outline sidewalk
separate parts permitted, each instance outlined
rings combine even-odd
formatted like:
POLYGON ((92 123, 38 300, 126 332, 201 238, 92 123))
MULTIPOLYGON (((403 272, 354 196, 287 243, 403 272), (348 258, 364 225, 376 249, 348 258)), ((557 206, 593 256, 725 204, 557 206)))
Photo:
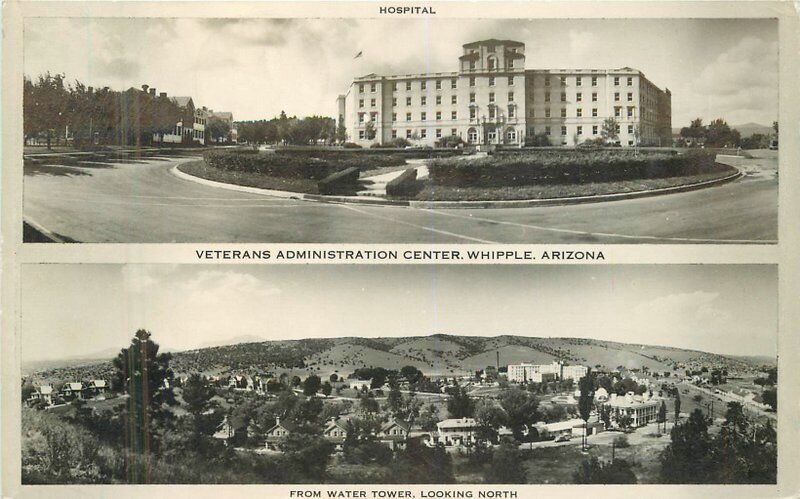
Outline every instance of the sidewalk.
POLYGON ((358 196, 373 197, 384 199, 386 195, 386 185, 391 181, 403 174, 407 169, 414 168, 417 170, 417 179, 427 178, 428 174, 428 170, 424 159, 411 159, 407 161, 407 168, 396 171, 364 178, 362 180, 367 184, 365 189, 357 193, 358 196))

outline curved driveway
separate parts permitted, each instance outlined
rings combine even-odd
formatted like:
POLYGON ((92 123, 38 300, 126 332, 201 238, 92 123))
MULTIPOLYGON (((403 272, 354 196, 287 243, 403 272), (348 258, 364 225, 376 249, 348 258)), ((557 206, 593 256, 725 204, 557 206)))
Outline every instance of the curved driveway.
POLYGON ((166 159, 126 164, 34 167, 26 166, 24 181, 24 217, 49 231, 82 242, 156 243, 160 242, 347 243, 769 243, 777 240, 777 159, 776 155, 741 163, 748 175, 735 182, 702 190, 648 198, 565 206, 493 209, 436 209, 334 204, 269 197, 202 185, 175 177, 169 171, 180 159, 166 159))

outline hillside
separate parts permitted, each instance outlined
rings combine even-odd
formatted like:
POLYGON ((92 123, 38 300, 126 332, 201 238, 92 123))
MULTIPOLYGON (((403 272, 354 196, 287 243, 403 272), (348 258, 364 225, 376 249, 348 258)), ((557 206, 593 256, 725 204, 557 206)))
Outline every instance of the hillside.
MULTIPOLYGON (((579 338, 553 338, 506 335, 491 337, 478 337, 438 334, 427 336, 388 338, 366 338, 350 337, 322 339, 267 341, 218 346, 173 353, 171 365, 178 375, 194 372, 221 374, 237 371, 264 372, 318 373, 324 375, 335 372, 345 375, 360 367, 382 367, 395 370, 410 364, 429 375, 458 374, 470 372, 495 364, 499 352, 500 366, 522 362, 547 363, 557 360, 590 366, 597 369, 636 368, 646 367, 653 370, 671 370, 675 363, 701 363, 707 365, 723 365, 731 369, 750 369, 765 363, 765 358, 732 357, 705 352, 654 345, 630 344, 579 338)), ((110 374, 110 362, 97 362, 87 365, 76 365, 68 360, 60 364, 50 361, 46 367, 34 366, 26 372, 41 380, 82 379, 110 374)))

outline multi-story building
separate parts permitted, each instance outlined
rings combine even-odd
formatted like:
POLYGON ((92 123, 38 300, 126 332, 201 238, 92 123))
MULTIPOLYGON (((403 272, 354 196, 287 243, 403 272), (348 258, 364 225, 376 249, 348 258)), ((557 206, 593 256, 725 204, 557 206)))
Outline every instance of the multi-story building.
POLYGON ((572 379, 578 381, 588 373, 588 368, 580 365, 566 365, 560 361, 555 361, 550 364, 534 364, 530 363, 510 364, 507 369, 507 375, 508 381, 523 383, 530 382, 539 383, 547 381, 572 379))
POLYGON ((464 44, 458 71, 384 76, 372 74, 355 78, 347 93, 337 98, 338 120, 344 123, 349 141, 365 146, 374 143, 386 143, 395 138, 404 138, 421 145, 433 145, 446 136, 457 136, 469 143, 479 145, 497 144, 523 145, 527 137, 544 134, 552 145, 573 145, 601 136, 605 119, 616 120, 618 140, 621 145, 671 145, 671 92, 667 89, 661 90, 648 80, 641 71, 627 67, 616 69, 525 69, 525 45, 517 41, 490 39, 464 44))
POLYGON ((657 420, 660 403, 659 399, 650 397, 646 394, 640 396, 630 392, 623 396, 619 396, 612 394, 610 399, 604 404, 611 410, 611 420, 618 425, 621 417, 626 416, 630 418, 630 423, 632 427, 640 427, 657 420))

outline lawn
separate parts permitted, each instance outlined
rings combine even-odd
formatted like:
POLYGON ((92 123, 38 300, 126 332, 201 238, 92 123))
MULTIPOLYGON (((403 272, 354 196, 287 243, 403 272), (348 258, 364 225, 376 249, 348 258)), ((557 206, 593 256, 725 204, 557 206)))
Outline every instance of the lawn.
POLYGON ((184 163, 178 166, 179 170, 187 174, 208 180, 230 184, 258 188, 312 194, 319 194, 318 180, 296 177, 284 177, 270 176, 253 172, 231 171, 210 167, 204 160, 184 163))

